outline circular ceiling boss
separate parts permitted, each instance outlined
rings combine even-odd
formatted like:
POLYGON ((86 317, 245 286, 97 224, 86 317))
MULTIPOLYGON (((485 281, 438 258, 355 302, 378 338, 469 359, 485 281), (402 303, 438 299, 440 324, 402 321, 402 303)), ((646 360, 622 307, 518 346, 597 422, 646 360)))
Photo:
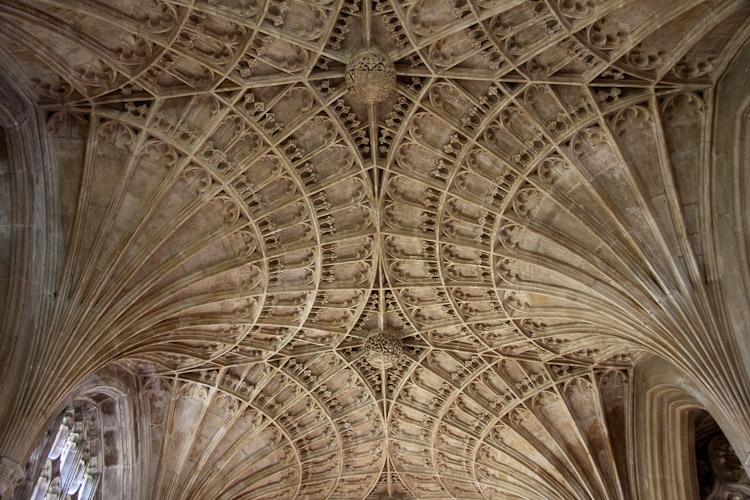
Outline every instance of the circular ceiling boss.
POLYGON ((358 100, 367 104, 373 104, 383 101, 394 91, 396 83, 396 75, 395 68, 388 55, 382 50, 375 48, 367 48, 355 54, 346 67, 346 82, 349 92, 358 100))
POLYGON ((384 329, 376 329, 372 331, 365 341, 364 345, 365 357, 372 366, 379 369, 387 369, 396 366, 401 358, 403 351, 403 345, 401 339, 394 334, 388 327, 384 329))

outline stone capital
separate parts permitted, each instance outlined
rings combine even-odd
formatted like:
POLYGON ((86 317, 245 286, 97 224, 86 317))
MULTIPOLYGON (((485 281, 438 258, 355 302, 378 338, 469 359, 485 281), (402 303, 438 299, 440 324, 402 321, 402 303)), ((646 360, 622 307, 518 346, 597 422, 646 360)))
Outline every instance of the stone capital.
POLYGON ((0 457, 0 496, 13 489, 23 476, 24 470, 20 463, 8 457, 0 457))

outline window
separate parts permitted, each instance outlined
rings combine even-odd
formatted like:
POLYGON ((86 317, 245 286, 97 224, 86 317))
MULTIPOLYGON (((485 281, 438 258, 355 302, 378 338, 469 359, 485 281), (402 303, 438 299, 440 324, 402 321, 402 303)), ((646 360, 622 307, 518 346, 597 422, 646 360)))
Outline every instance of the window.
POLYGON ((30 496, 30 500, 97 500, 101 472, 102 456, 102 441, 100 412, 97 405, 87 400, 78 400, 66 408, 46 433, 32 458, 36 458, 36 468, 30 463, 26 473, 32 472, 29 468, 39 470, 30 496))

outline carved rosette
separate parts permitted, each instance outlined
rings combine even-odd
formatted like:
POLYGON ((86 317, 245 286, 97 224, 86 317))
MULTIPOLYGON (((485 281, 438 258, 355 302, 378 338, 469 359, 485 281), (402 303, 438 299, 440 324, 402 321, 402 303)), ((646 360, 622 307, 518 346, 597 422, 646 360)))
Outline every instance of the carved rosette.
POLYGON ((403 349, 403 345, 400 339, 390 331, 386 330, 374 330, 367 338, 364 345, 365 357, 372 366, 379 369, 387 369, 396 366, 402 355, 403 349))
POLYGON ((357 53, 346 66, 346 81, 349 92, 358 100, 367 104, 373 104, 383 101, 394 91, 396 82, 396 74, 394 66, 386 53, 381 50, 370 48, 357 53))

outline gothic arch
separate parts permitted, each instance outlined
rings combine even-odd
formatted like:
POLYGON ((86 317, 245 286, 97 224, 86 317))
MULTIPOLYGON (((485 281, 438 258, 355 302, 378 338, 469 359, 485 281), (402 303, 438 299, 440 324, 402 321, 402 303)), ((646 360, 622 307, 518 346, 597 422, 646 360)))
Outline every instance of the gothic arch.
POLYGON ((58 412, 58 416, 49 423, 45 432, 39 436, 26 468, 24 481, 15 489, 13 499, 42 499, 55 488, 60 489, 57 494, 64 498, 66 485, 70 494, 75 494, 74 498, 87 499, 95 498, 98 489, 109 498, 140 498, 141 485, 138 480, 143 474, 143 462, 137 459, 148 449, 142 441, 142 429, 135 421, 142 414, 137 387, 137 380, 127 368, 113 365, 96 372, 89 377, 66 398, 58 412))
POLYGON ((734 422, 732 416, 723 415, 720 410, 711 406, 711 402, 695 388, 679 369, 660 359, 651 356, 635 369, 633 398, 634 456, 640 457, 634 464, 638 497, 659 500, 676 498, 695 499, 702 498, 698 489, 698 475, 696 469, 694 415, 696 410, 707 411, 731 441, 734 422))

